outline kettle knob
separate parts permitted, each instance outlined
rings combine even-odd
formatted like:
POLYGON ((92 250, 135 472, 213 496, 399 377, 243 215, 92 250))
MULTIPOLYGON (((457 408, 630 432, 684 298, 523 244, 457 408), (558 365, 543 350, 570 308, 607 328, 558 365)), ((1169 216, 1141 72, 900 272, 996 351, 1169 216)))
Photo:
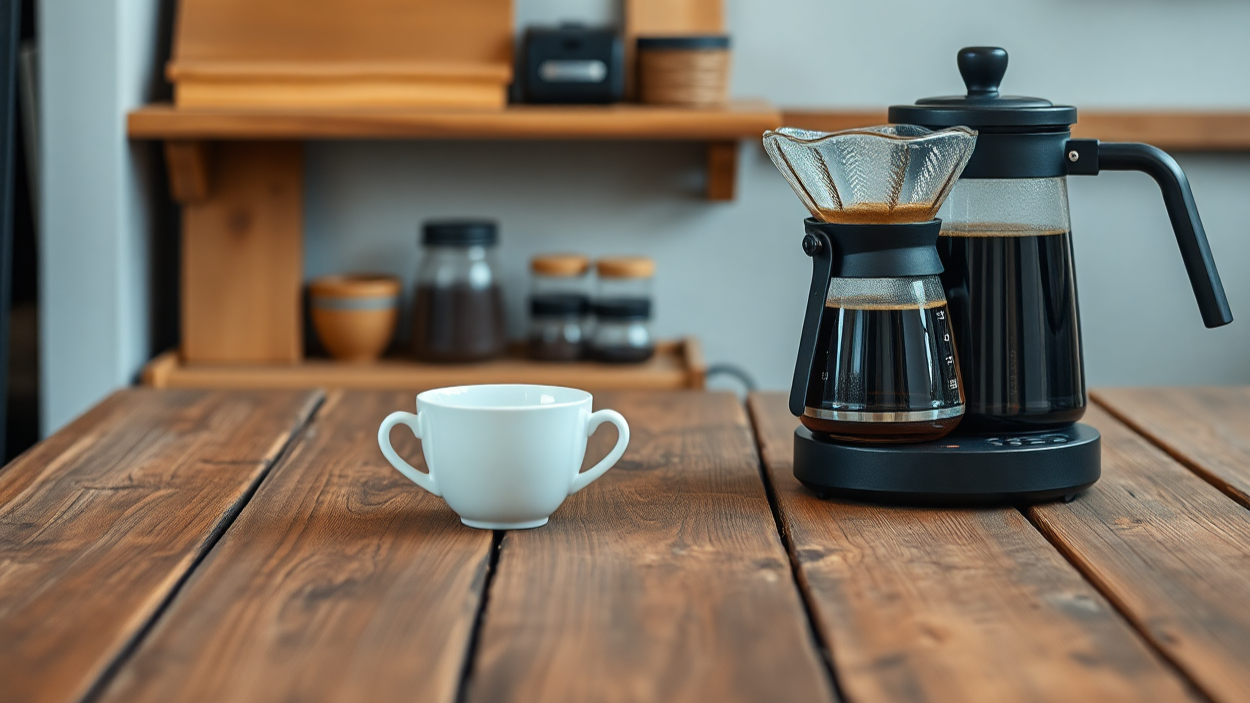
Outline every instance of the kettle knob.
POLYGON ((1007 51, 998 47, 965 47, 958 52, 957 59, 958 67, 967 89, 968 97, 996 97, 999 92, 999 86, 1004 76, 1008 62, 1007 51))

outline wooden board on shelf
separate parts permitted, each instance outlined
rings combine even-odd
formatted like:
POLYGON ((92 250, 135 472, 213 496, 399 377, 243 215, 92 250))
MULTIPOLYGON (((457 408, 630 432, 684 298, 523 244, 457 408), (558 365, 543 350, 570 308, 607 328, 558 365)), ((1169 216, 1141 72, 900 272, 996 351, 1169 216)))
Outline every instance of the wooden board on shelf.
POLYGON ((688 338, 680 341, 659 343, 655 357, 640 365, 616 365, 591 362, 555 363, 530 361, 517 355, 481 364, 450 365, 424 364, 405 359, 389 359, 367 364, 349 364, 326 359, 307 359, 298 364, 201 364, 184 362, 173 350, 158 356, 145 367, 142 378, 145 385, 158 388, 200 388, 289 389, 320 388, 421 390, 446 386, 486 383, 533 383, 577 387, 600 390, 617 389, 641 390, 702 388, 706 370, 697 340, 688 338))
POLYGON ((736 100, 722 108, 706 109, 642 105, 574 106, 513 105, 502 111, 341 109, 308 110, 244 109, 190 110, 158 103, 132 111, 128 117, 129 137, 136 139, 361 139, 378 138, 437 139, 650 140, 717 141, 759 138, 764 131, 782 126, 782 113, 763 100, 736 100))
POLYGON ((502 107, 506 101, 506 87, 511 78, 513 21, 512 0, 319 0, 313 4, 296 0, 180 0, 173 49, 167 73, 175 85, 175 100, 183 107, 397 105, 416 106, 502 107))
MULTIPOLYGON (((1115 141, 1144 142, 1161 148, 1179 151, 1233 151, 1250 150, 1250 110, 1203 111, 1153 110, 1083 110, 1079 110, 1079 121, 1073 128, 1073 137, 1115 141)), ((842 109, 796 108, 783 110, 782 123, 786 126, 829 132, 888 123, 885 109, 842 109)))
POLYGON ((506 103, 506 88, 512 76, 510 66, 500 63, 434 63, 384 64, 356 63, 312 66, 296 64, 214 63, 195 64, 185 62, 169 67, 168 76, 175 85, 175 101, 180 108, 330 108, 337 107, 502 109, 506 103))

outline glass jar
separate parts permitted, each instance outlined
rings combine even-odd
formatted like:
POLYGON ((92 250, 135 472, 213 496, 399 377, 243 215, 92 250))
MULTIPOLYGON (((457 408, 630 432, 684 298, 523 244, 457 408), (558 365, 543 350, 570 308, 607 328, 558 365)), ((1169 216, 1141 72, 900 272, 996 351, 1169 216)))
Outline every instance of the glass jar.
POLYGON ((583 357, 587 333, 586 318, 589 307, 588 273, 591 264, 586 256, 575 254, 551 254, 538 256, 531 260, 530 329, 528 351, 530 358, 547 361, 572 361, 583 357))
POLYGON ((548 294, 531 298, 531 318, 528 348, 529 357, 541 361, 573 361, 583 358, 585 350, 585 330, 583 325, 588 307, 587 297, 569 294, 548 294))
POLYGON ((598 300, 591 308, 597 320, 591 341, 591 357, 599 361, 614 363, 637 363, 645 361, 653 356, 655 348, 650 329, 651 300, 634 298, 619 298, 610 300, 598 300))
POLYGON ((485 360, 501 355, 507 349, 504 309, 500 287, 494 269, 492 250, 497 242, 497 225, 492 221, 464 220, 428 221, 422 228, 423 259, 418 270, 413 315, 412 343, 414 355, 420 360, 438 362, 465 362, 485 360))

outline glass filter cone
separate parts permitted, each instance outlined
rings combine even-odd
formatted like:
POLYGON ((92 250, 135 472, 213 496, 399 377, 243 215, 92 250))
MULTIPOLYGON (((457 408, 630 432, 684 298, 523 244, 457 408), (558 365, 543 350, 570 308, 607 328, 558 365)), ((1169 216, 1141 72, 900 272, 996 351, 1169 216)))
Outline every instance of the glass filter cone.
POLYGON ((814 218, 825 222, 846 223, 899 223, 932 220, 966 165, 975 145, 977 132, 965 127, 954 127, 936 131, 912 125, 889 125, 828 133, 784 127, 764 133, 763 141, 766 152, 814 218))

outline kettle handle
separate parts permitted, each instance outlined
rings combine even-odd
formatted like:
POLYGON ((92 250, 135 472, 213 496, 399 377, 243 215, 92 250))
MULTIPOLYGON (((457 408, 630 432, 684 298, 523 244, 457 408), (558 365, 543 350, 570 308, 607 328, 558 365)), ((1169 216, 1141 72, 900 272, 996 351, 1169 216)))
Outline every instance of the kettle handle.
POLYGON ((801 417, 804 413, 807 403, 807 392, 813 366, 818 334, 821 328, 832 272, 834 255, 832 243, 827 234, 817 229, 809 228, 803 240, 803 251, 813 259, 813 273, 789 400, 789 409, 794 416, 801 417))
POLYGON ((1167 153, 1153 146, 1140 143, 1101 143, 1097 140, 1074 139, 1069 141, 1065 150, 1069 173, 1073 175, 1095 175, 1101 170, 1140 171, 1149 175, 1158 183, 1204 323, 1209 329, 1231 323, 1234 319, 1218 273, 1187 177, 1176 161, 1167 153))

